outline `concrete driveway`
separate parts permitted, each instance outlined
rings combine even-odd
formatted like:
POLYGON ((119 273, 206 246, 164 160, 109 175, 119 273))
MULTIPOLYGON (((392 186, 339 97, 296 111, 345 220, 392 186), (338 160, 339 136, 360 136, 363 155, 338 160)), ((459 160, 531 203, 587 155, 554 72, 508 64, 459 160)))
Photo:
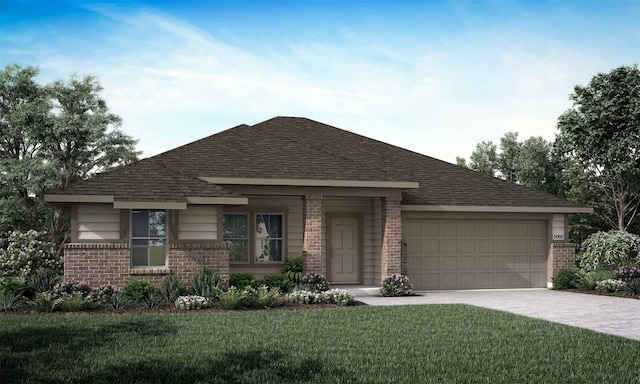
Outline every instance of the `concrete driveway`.
POLYGON ((603 333, 611 334, 633 339, 640 340, 640 300, 551 290, 547 289, 473 290, 457 291, 424 291, 416 292, 417 296, 390 298, 379 297, 379 287, 357 287, 341 286, 355 294, 357 300, 370 305, 408 305, 431 304, 467 304, 504 311, 531 317, 588 329, 603 333))

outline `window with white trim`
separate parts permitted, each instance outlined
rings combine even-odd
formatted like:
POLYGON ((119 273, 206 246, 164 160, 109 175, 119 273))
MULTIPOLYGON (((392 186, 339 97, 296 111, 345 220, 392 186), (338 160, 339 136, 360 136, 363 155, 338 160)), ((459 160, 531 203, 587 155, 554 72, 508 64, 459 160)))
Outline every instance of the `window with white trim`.
POLYGON ((281 262, 284 258, 284 246, 285 242, 284 227, 284 214, 280 213, 232 213, 223 213, 223 241, 230 245, 229 254, 230 263, 250 263, 281 262), (254 256, 250 260, 250 255, 254 256))
POLYGON ((131 210, 131 267, 164 267, 166 264, 167 246, 167 210, 139 209, 141 210, 131 210))

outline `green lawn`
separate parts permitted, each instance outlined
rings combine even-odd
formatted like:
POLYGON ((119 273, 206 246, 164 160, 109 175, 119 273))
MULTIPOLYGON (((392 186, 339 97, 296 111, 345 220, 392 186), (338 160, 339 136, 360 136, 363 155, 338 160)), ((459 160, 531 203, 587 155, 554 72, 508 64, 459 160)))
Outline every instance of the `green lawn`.
POLYGON ((375 307, 354 307, 314 310, 167 314, 108 314, 0 315, 0 383, 121 383, 125 382, 164 383, 208 382, 229 383, 619 383, 640 383, 640 342, 491 310, 464 305, 431 305, 425 306, 375 307))

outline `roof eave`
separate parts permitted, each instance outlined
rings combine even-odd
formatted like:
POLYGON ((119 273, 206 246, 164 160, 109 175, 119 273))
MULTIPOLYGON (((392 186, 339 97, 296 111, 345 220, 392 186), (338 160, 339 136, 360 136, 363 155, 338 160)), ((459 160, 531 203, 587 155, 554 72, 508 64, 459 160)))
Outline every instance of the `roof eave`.
POLYGON ((277 186, 296 186, 319 187, 345 187, 368 188, 386 188, 409 189, 415 189, 419 188, 419 183, 411 181, 374 181, 346 180, 328 180, 306 179, 280 179, 258 178, 241 178, 219 177, 200 177, 200 179, 213 184, 220 185, 254 185, 277 186))
POLYGON ((553 207, 517 206, 472 206, 440 205, 401 205, 401 211, 428 212, 476 212, 499 213, 547 213, 562 214, 560 213, 573 214, 583 213, 588 214, 593 213, 593 208, 589 207, 553 207))

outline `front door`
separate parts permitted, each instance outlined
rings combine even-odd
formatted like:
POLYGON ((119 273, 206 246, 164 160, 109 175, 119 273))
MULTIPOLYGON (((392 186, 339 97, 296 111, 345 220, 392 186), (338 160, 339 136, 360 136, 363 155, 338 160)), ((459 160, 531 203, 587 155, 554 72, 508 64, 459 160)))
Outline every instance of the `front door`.
POLYGON ((331 265, 330 279, 332 284, 346 284, 351 283, 360 284, 360 264, 359 221, 357 216, 332 216, 329 223, 330 225, 330 261, 331 265))

